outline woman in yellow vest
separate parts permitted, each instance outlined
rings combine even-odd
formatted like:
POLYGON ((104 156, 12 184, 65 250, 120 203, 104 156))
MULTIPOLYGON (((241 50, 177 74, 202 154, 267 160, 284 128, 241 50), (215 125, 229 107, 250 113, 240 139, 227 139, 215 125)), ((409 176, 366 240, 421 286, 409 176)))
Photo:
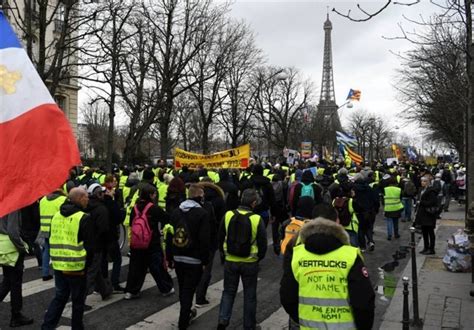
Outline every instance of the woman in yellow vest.
POLYGON ((401 188, 398 187, 398 183, 396 177, 392 177, 388 181, 388 186, 383 189, 383 193, 384 197, 383 201, 384 205, 384 213, 385 219, 387 223, 387 239, 391 241, 393 233, 396 239, 400 237, 398 227, 398 221, 401 216, 403 209, 403 205, 401 199, 401 188))
POLYGON ((299 235, 301 244, 295 246, 291 253, 286 252, 284 262, 284 273, 280 283, 280 296, 281 304, 292 320, 298 322, 301 329, 371 329, 373 325, 375 304, 375 294, 360 252, 357 248, 350 246, 349 238, 343 227, 333 221, 322 218, 317 218, 304 224, 299 235))

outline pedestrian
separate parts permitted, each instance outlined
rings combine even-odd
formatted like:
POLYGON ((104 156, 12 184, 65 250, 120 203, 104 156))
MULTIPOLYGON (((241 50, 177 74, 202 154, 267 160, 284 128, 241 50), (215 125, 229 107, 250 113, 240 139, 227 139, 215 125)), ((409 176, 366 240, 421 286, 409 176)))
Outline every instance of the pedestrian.
POLYGON ((275 173, 272 179, 272 186, 274 191, 275 199, 275 206, 271 218, 273 246, 274 253, 278 256, 281 252, 280 241, 280 228, 285 220, 288 218, 287 203, 287 197, 288 187, 287 182, 283 181, 283 177, 281 174, 282 171, 277 171, 279 172, 275 173))
POLYGON ((238 193, 239 193, 237 185, 234 183, 227 169, 221 169, 219 172, 220 181, 216 184, 224 191, 225 196, 226 206, 226 210, 233 210, 237 208, 239 204, 239 198, 238 193))
POLYGON ((172 213, 186 198, 186 188, 185 184, 180 177, 174 177, 169 183, 167 191, 166 200, 165 198, 166 212, 171 215, 172 213))
MULTIPOLYGON (((202 275, 204 268, 209 264, 210 240, 210 233, 209 214, 203 207, 205 201, 203 188, 197 184, 193 184, 189 186, 188 194, 188 198, 179 205, 173 212, 170 217, 170 225, 172 228, 172 235, 167 235, 166 243, 168 263, 169 267, 175 268, 178 280, 180 308, 179 319, 178 325, 179 329, 186 329, 191 321, 197 314, 196 309, 192 308, 193 298, 202 275)), ((181 179, 177 178, 176 179, 182 183, 181 179)))
POLYGON ((28 248, 27 244, 21 237, 21 228, 22 222, 20 209, 0 218, 0 264, 3 270, 3 280, 0 286, 0 301, 4 300, 6 296, 10 293, 11 297, 10 303, 11 307, 11 312, 10 327, 18 327, 31 324, 35 321, 22 313, 23 302, 22 295, 22 289, 24 262, 24 258, 28 248))
POLYGON ((82 188, 73 188, 69 193, 68 198, 55 215, 51 221, 50 252, 55 280, 55 295, 46 312, 42 326, 42 330, 50 330, 55 329, 59 322, 65 306, 71 296, 72 303, 72 316, 71 323, 72 329, 84 329, 83 318, 87 288, 87 268, 91 261, 90 257, 92 252, 94 238, 89 216, 84 211, 88 204, 88 193, 82 188))
POLYGON ((373 232, 374 220, 379 208, 379 197, 376 192, 368 183, 367 179, 360 174, 356 176, 354 186, 354 206, 359 223, 358 240, 360 249, 364 252, 367 248, 367 244, 370 251, 374 251, 375 245, 373 238, 373 232))
POLYGON ((413 201, 416 196, 417 192, 416 186, 412 180, 406 176, 402 176, 400 187, 402 190, 402 203, 404 208, 402 212, 401 222, 412 222, 412 211, 413 201))
MULTIPOLYGON (((91 263, 88 268, 87 273, 87 294, 91 294, 95 291, 98 291, 104 301, 112 294, 113 290, 111 283, 103 276, 102 269, 102 257, 107 248, 108 240, 110 217, 109 211, 104 203, 104 194, 107 189, 96 182, 89 187, 87 191, 89 195, 89 202, 87 206, 86 212, 90 214, 90 225, 93 231, 94 239, 91 254, 91 263)), ((92 307, 88 306, 85 308, 89 309, 92 307)))
POLYGON ((403 205, 401 201, 401 188, 398 187, 398 183, 396 178, 392 176, 392 177, 386 179, 388 185, 383 189, 383 193, 384 213, 385 219, 387 223, 387 240, 391 240, 393 234, 396 240, 400 237, 399 232, 398 220, 401 216, 403 209, 403 205))
POLYGON ((218 325, 218 329, 225 329, 229 324, 231 318, 233 305, 240 280, 242 281, 244 294, 244 304, 243 329, 256 329, 257 298, 258 262, 265 257, 267 246, 267 240, 265 226, 262 218, 253 212, 259 203, 259 196, 254 189, 247 189, 242 192, 241 204, 237 210, 227 212, 224 220, 219 228, 218 241, 220 251, 225 260, 224 269, 224 289, 221 300, 219 314, 218 325))
POLYGON ((39 240, 42 240, 42 277, 43 281, 47 281, 53 279, 53 277, 50 273, 50 255, 49 251, 50 247, 49 243, 51 220, 56 213, 60 210, 61 205, 65 202, 67 198, 64 193, 62 189, 58 188, 58 189, 44 197, 40 201, 39 208, 40 206, 40 232, 38 236, 39 240))
POLYGON ((449 211, 449 206, 452 194, 454 176, 450 168, 449 164, 445 164, 444 168, 442 171, 442 178, 441 178, 445 183, 445 194, 446 192, 443 208, 444 211, 447 212, 449 211))
POLYGON ((292 321, 299 323, 300 329, 339 329, 346 328, 363 330, 372 328, 374 319, 375 295, 368 272, 358 249, 349 245, 349 238, 343 227, 336 222, 319 217, 304 224, 299 234, 300 244, 287 251, 284 258, 284 271, 280 284, 280 301, 285 310, 289 315, 292 321))
MULTIPOLYGON (((322 197, 323 189, 319 184, 315 183, 315 178, 310 170, 305 170, 302 175, 301 182, 297 184, 294 190, 294 195, 292 201, 292 205, 291 209, 296 211, 298 203, 300 197, 308 196, 314 199, 316 204, 322 203, 323 201, 322 197)), ((295 215, 294 211, 292 215, 295 215)))
POLYGON ((174 293, 173 282, 171 277, 165 268, 164 263, 164 255, 161 242, 160 224, 162 228, 168 223, 169 218, 167 213, 157 206, 155 202, 157 198, 157 189, 151 185, 146 185, 141 189, 139 198, 131 213, 130 225, 132 229, 132 233, 134 232, 134 224, 140 216, 146 220, 151 233, 150 240, 147 247, 135 247, 132 234, 132 238, 130 252, 130 262, 124 299, 128 300, 138 298, 148 270, 149 270, 163 296, 168 296, 174 293))
POLYGON ((419 194, 415 222, 419 226, 421 226, 423 237, 424 249, 419 253, 424 254, 431 255, 435 254, 434 247, 435 249, 435 235, 434 230, 436 225, 436 221, 438 213, 438 204, 436 187, 430 186, 430 176, 423 176, 421 179, 421 190, 419 194))

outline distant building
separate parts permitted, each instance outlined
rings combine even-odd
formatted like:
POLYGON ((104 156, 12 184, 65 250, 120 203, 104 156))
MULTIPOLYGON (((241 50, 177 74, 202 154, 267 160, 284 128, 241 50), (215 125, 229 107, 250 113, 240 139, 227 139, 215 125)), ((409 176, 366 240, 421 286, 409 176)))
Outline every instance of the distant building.
MULTIPOLYGON (((0 8, 9 20, 21 42, 25 45, 27 36, 18 25, 20 21, 17 17, 12 16, 21 13, 22 17, 31 17, 33 38, 37 37, 38 33, 37 24, 34 23, 39 19, 38 0, 22 1, 0 0, 0 8), (28 3, 31 8, 26 8, 28 3), (15 5, 18 8, 11 8, 15 5)), ((57 103, 66 115, 76 136, 78 132, 77 122, 78 118, 78 91, 80 88, 77 79, 67 79, 62 79, 55 93, 54 98, 57 103)), ((52 24, 49 24, 46 30, 46 43, 51 46, 57 39, 64 24, 64 5, 61 0, 48 0, 48 8, 54 9, 58 3, 57 1, 61 1, 59 4, 52 24)), ((67 70, 72 70, 67 74, 63 74, 64 77, 71 76, 76 76, 77 68, 74 64, 77 63, 77 58, 74 54, 67 59, 72 65, 67 65, 67 70)), ((38 54, 39 46, 39 42, 33 42, 33 54, 38 54)), ((47 13, 47 17, 50 17, 51 13, 47 13)), ((55 46, 48 48, 51 50, 55 46)), ((52 54, 48 55, 53 58, 52 54)))
POLYGON ((95 153, 91 143, 90 144, 89 134, 87 130, 87 125, 85 124, 78 123, 77 126, 77 135, 78 145, 80 153, 82 159, 90 159, 95 158, 95 153))

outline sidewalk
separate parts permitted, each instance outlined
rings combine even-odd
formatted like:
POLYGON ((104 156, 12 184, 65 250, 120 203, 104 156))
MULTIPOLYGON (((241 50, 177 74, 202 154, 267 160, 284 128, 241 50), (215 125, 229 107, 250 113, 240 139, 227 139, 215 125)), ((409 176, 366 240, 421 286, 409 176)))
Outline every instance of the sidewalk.
MULTIPOLYGON (((453 273, 446 270, 442 262, 447 246, 447 239, 459 228, 464 228, 464 210, 453 201, 450 212, 443 213, 443 219, 438 220, 436 235, 436 255, 426 256, 417 253, 419 309, 420 316, 424 322, 423 329, 427 330, 444 329, 474 329, 474 298, 470 297, 469 292, 473 287, 471 283, 471 273, 453 273)), ((395 294, 385 314, 380 329, 388 330, 395 329, 399 330, 402 326, 403 296, 403 285, 400 278, 395 294)), ((402 275, 410 278, 409 294, 410 312, 410 318, 413 317, 412 307, 411 262, 409 262, 402 275)), ((420 235, 416 234, 416 239, 418 243, 417 252, 421 250, 423 245, 420 235)))

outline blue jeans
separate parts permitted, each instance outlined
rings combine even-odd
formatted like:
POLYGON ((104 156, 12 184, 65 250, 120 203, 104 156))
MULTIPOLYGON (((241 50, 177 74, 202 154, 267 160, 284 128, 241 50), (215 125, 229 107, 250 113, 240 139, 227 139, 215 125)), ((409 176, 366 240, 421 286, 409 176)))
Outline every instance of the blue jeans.
POLYGON ((231 317, 234 300, 237 293, 240 278, 242 279, 244 295, 244 329, 256 329, 257 290, 258 263, 256 262, 249 263, 241 262, 230 262, 226 261, 224 268, 224 289, 221 300, 219 314, 219 323, 224 324, 228 324, 231 317))
POLYGON ((350 242, 351 246, 356 247, 358 247, 359 246, 358 233, 357 233, 354 231, 350 230, 346 230, 347 234, 348 233, 350 240, 350 242))
POLYGON ((51 268, 49 267, 50 261, 50 249, 49 238, 45 238, 44 241, 44 245, 42 251, 42 276, 45 277, 49 275, 50 275, 49 269, 51 268))
POLYGON ((41 329, 46 330, 55 329, 58 323, 59 322, 65 306, 70 296, 71 296, 72 306, 72 317, 71 326, 73 330, 80 330, 84 329, 83 320, 84 308, 86 296, 86 289, 87 281, 85 275, 65 275, 60 271, 55 271, 54 274, 56 291, 55 296, 51 302, 45 315, 41 329))
POLYGON ((395 236, 399 236, 398 223, 399 218, 390 218, 386 217, 385 219, 387 223, 387 235, 390 239, 392 236, 394 231, 395 236))
POLYGON ((409 197, 403 197, 402 199, 402 203, 404 207, 403 211, 402 212, 402 218, 404 218, 409 221, 411 221, 413 199, 409 197))

